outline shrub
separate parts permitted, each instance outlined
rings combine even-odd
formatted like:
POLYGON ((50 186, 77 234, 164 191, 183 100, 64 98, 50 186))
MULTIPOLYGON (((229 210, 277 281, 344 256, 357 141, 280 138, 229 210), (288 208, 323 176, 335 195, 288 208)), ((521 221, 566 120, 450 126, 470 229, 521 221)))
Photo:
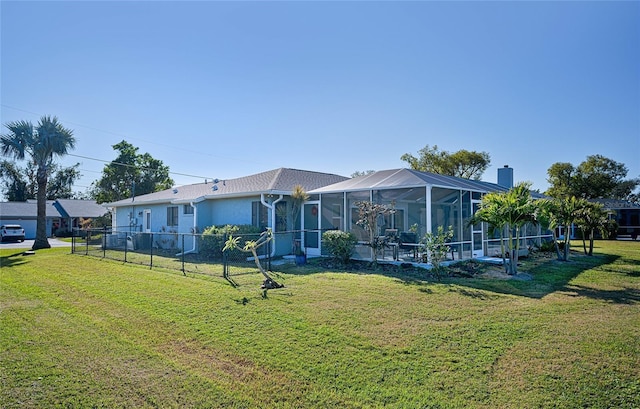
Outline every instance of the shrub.
MULTIPOLYGON (((233 225, 217 226, 213 225, 204 229, 201 242, 200 249, 201 254, 211 259, 222 259, 223 251, 225 244, 225 237, 232 233, 234 236, 249 235, 257 235, 261 232, 259 228, 251 225, 233 225)), ((240 245, 244 247, 244 240, 240 245)), ((247 239, 250 240, 256 237, 252 237, 247 239)))
POLYGON ((322 236, 324 243, 325 243, 330 254, 337 260, 343 263, 347 263, 355 251, 355 247, 357 243, 357 238, 353 233, 336 230, 325 231, 322 236))

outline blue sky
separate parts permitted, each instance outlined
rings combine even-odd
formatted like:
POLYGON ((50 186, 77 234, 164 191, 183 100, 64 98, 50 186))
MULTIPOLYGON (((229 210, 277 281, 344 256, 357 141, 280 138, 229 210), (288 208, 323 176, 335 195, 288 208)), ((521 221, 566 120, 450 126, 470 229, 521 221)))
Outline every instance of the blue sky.
MULTIPOLYGON (((626 164, 630 177, 640 177, 640 2, 65 2, 1 1, 1 122, 28 119, 35 123, 42 114, 55 115, 74 132, 78 143, 73 155, 110 161, 117 157, 111 146, 124 139, 168 165, 173 173, 177 185, 201 182, 205 177, 227 179, 281 167, 287 167, 350 175, 355 171, 388 169, 408 166, 399 158, 405 153, 415 154, 427 144, 452 152, 463 149, 489 152, 492 164, 482 179, 496 182, 496 169, 506 164, 514 168, 515 181, 531 181, 534 188, 547 189, 546 170, 555 162, 579 163, 596 153, 626 164)), ((80 161, 83 176, 75 188, 81 192, 100 176, 104 162, 70 156, 61 162, 67 166, 80 161)))

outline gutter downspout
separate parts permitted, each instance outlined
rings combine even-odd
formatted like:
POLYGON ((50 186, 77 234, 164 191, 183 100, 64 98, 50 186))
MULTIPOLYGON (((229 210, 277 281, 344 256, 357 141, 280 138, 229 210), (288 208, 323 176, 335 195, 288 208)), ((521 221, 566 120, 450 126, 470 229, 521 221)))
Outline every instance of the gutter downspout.
POLYGON ((281 193, 278 198, 270 204, 266 202, 264 193, 261 193, 261 203, 268 208, 271 212, 271 223, 273 234, 272 238, 273 244, 271 252, 271 257, 275 256, 276 248, 276 236, 275 232, 276 218, 276 204, 283 199, 283 195, 281 193))
POLYGON ((197 230, 197 208, 194 204, 194 202, 190 202, 189 204, 194 210, 194 216, 193 229, 194 233, 193 238, 193 244, 192 249, 188 250, 183 253, 179 253, 174 257, 178 257, 183 255, 190 254, 196 252, 196 248, 197 238, 196 234, 197 230))

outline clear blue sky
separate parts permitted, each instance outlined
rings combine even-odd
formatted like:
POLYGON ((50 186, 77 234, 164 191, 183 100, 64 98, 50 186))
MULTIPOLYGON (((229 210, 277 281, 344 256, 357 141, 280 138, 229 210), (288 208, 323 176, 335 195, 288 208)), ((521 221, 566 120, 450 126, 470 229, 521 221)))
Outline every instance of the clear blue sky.
MULTIPOLYGON (((514 168, 516 181, 531 180, 534 188, 547 189, 546 170, 555 162, 581 163, 588 155, 600 154, 627 165, 630 177, 640 177, 640 2, 110 2, 1 2, 1 122, 28 119, 35 123, 42 114, 55 115, 76 134, 77 146, 72 154, 109 161, 117 157, 111 146, 124 139, 168 165, 171 171, 201 177, 172 176, 178 185, 201 182, 204 177, 228 179, 280 167, 288 167, 348 175, 355 171, 389 169, 408 165, 399 159, 403 153, 415 154, 427 144, 452 152, 463 149, 489 152, 492 164, 482 179, 496 182, 496 169, 506 164, 514 168)), ((75 189, 82 191, 99 176, 105 163, 69 156, 62 164, 81 162, 83 177, 75 189)))

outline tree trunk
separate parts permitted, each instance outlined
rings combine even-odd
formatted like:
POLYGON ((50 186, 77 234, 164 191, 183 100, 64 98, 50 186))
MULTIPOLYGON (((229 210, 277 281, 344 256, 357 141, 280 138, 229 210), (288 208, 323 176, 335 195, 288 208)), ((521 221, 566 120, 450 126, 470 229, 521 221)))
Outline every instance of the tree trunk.
POLYGON ((588 255, 591 256, 593 255, 594 236, 594 230, 592 229, 590 233, 589 244, 589 248, 588 255))
POLYGON ((51 247, 47 239, 46 218, 46 196, 47 180, 46 171, 38 168, 37 179, 38 190, 37 193, 37 220, 36 237, 32 249, 33 250, 43 249, 51 247))

